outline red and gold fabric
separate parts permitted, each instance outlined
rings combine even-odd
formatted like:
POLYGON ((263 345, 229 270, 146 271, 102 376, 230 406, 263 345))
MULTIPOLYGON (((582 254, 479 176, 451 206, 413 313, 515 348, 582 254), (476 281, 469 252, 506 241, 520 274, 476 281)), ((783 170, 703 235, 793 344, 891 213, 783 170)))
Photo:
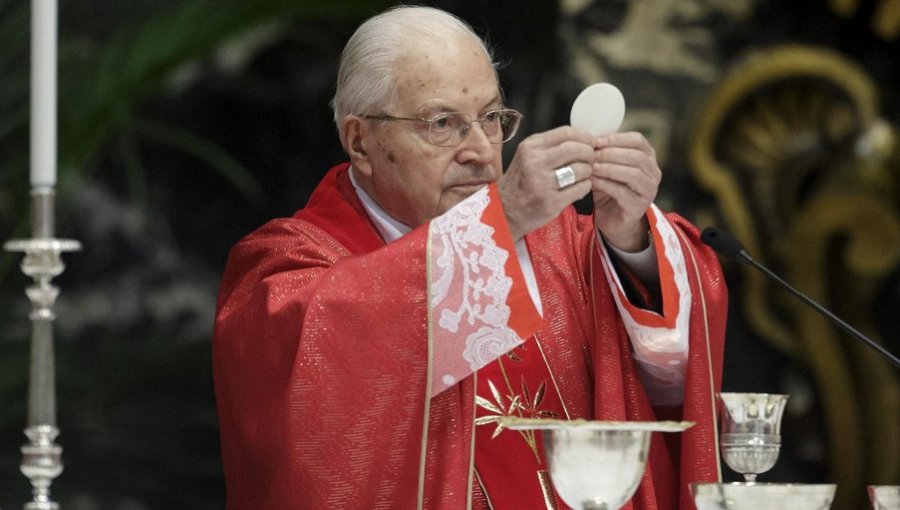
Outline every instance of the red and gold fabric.
POLYGON ((591 220, 570 210, 526 238, 540 292, 543 319, 530 300, 494 186, 477 193, 442 216, 387 245, 363 209, 343 164, 328 173, 305 207, 291 218, 274 220, 239 242, 231 252, 221 286, 215 327, 213 361, 229 509, 435 508, 548 509, 559 503, 548 487, 539 437, 497 428, 496 415, 509 414, 617 420, 686 419, 698 424, 683 434, 653 437, 648 468, 631 508, 692 509, 686 483, 718 480, 713 397, 720 384, 726 298, 724 282, 714 255, 699 243, 697 230, 677 216, 649 211, 660 267, 663 313, 646 316, 621 294, 591 220), (685 367, 685 405, 669 409, 652 408, 642 384, 630 334, 648 327, 678 334, 681 319, 690 349, 685 367), (670 259, 668 245, 675 242, 682 259, 670 259))

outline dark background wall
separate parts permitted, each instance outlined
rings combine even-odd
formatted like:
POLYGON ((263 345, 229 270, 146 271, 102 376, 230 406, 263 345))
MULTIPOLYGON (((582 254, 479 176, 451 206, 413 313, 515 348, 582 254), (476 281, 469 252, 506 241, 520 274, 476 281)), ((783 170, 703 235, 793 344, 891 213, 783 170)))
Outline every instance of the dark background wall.
MULTIPOLYGON (((156 0, 62 2, 60 6, 60 170, 58 235, 82 241, 84 251, 66 255, 67 271, 54 281, 63 289, 57 308, 57 377, 60 437, 66 469, 52 487, 64 509, 211 509, 225 506, 210 364, 210 339, 218 280, 230 245, 271 217, 288 215, 303 205, 319 177, 343 158, 328 108, 339 50, 360 21, 392 2, 353 2, 156 0)), ((430 2, 468 20, 494 46, 508 103, 526 114, 520 138, 566 122, 572 99, 592 81, 610 81, 622 87, 628 103, 626 127, 643 131, 656 145, 665 175, 658 203, 703 224, 727 223, 720 196, 698 183, 689 149, 694 144, 698 117, 731 71, 753 52, 791 43, 815 44, 857 63, 879 91, 878 116, 892 126, 900 120, 899 6, 888 1, 657 0, 461 1, 430 2)), ((802 352, 785 352, 758 332, 741 307, 744 273, 726 263, 732 296, 724 389, 790 393, 797 404, 786 416, 784 453, 766 481, 813 483, 833 480, 832 433, 822 423, 823 405, 829 398, 802 352)), ((0 1, 0 240, 27 236, 29 8, 25 1, 0 1)), ((30 327, 19 256, 2 254, 0 268, 0 508, 18 508, 29 496, 28 482, 18 471, 24 426, 30 327)), ((895 352, 900 351, 900 332, 893 317, 900 305, 900 266, 894 264, 867 283, 870 331, 895 352)), ((900 167, 890 158, 882 167, 888 204, 900 204, 900 167)), ((889 462, 885 471, 860 473, 866 483, 900 483, 900 473, 889 462)), ((898 438, 890 428, 884 454, 898 457, 898 438)), ((896 406, 874 419, 897 422, 896 406)), ((897 373, 888 371, 883 384, 896 388, 897 373)), ((854 486, 845 509, 863 497, 854 486)))

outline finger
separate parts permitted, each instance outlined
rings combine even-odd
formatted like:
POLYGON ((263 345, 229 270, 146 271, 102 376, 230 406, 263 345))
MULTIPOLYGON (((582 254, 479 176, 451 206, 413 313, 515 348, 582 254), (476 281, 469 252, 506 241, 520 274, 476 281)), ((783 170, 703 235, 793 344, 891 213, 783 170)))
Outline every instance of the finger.
POLYGON ((568 141, 556 146, 547 148, 545 152, 546 161, 554 168, 567 165, 573 165, 579 163, 583 163, 589 166, 595 159, 595 153, 592 146, 580 142, 568 141))
POLYGON ((655 155, 655 151, 650 143, 642 133, 631 131, 633 132, 612 133, 612 134, 596 138, 594 144, 597 149, 616 147, 636 149, 646 153, 655 155))
POLYGON ((599 162, 618 163, 631 166, 654 166, 655 160, 647 153, 634 148, 618 147, 609 147, 594 151, 594 159, 599 162))
POLYGON ((562 126, 551 130, 533 135, 532 136, 547 146, 556 146, 570 140, 589 145, 593 147, 595 145, 595 141, 591 135, 585 131, 580 130, 569 126, 562 126))
POLYGON ((587 163, 573 163, 559 168, 553 169, 547 173, 549 181, 548 187, 552 188, 554 187, 560 190, 569 187, 574 184, 584 181, 589 181, 593 175, 593 166, 587 163), (564 173, 566 168, 572 169, 573 177, 568 185, 564 180, 564 173))
POLYGON ((528 139, 517 147, 516 158, 524 165, 544 171, 553 169, 576 163, 591 163, 595 158, 595 153, 592 145, 573 140, 566 140, 556 145, 545 145, 545 141, 528 139))
POLYGON ((594 178, 592 181, 592 190, 599 193, 607 196, 617 203, 619 207, 625 211, 637 214, 643 212, 649 204, 647 200, 636 193, 626 185, 612 180, 594 178))
POLYGON ((627 148, 619 148, 617 147, 604 149, 596 152, 595 163, 601 163, 614 164, 632 167, 651 177, 655 178, 661 175, 661 171, 655 159, 650 155, 635 149, 627 148))
POLYGON ((656 152, 643 135, 635 132, 616 134, 598 138, 595 145, 596 149, 596 161, 604 162, 617 163, 634 166, 651 175, 662 174, 656 159, 656 152))
POLYGON ((633 167, 614 164, 597 163, 592 166, 592 177, 613 181, 624 185, 640 196, 651 200, 655 197, 660 181, 659 176, 651 176, 633 167))
POLYGON ((562 126, 549 131, 534 134, 524 139, 517 148, 517 152, 526 152, 532 156, 543 154, 547 151, 552 151, 553 161, 547 161, 555 166, 560 166, 577 160, 590 161, 593 157, 593 150, 595 146, 595 141, 591 135, 583 131, 567 126, 562 126))
POLYGON ((581 199, 592 192, 592 179, 585 179, 560 190, 560 195, 567 205, 573 203, 581 199))

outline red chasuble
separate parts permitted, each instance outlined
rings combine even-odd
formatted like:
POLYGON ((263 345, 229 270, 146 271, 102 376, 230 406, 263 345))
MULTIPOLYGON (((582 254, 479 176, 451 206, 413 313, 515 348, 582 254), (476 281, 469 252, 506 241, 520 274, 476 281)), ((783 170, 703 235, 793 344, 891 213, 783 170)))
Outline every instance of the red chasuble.
POLYGON ((531 302, 494 185, 478 193, 433 221, 386 245, 359 202, 344 164, 331 170, 303 209, 290 218, 273 220, 238 243, 231 251, 221 286, 215 327, 213 361, 229 510, 290 509, 451 509, 484 508, 523 510, 566 507, 554 493, 546 469, 540 435, 498 429, 497 415, 624 420, 685 419, 697 424, 683 434, 654 434, 648 466, 641 486, 627 509, 693 509, 687 483, 719 480, 713 397, 720 386, 726 300, 724 281, 714 254, 700 243, 696 229, 677 216, 648 210, 659 262, 663 303, 661 314, 641 310, 629 303, 594 232, 592 219, 570 210, 526 238, 541 297, 542 317, 531 302), (685 404, 677 408, 653 409, 642 384, 635 360, 644 355, 632 340, 684 335, 690 351, 685 369, 685 404))

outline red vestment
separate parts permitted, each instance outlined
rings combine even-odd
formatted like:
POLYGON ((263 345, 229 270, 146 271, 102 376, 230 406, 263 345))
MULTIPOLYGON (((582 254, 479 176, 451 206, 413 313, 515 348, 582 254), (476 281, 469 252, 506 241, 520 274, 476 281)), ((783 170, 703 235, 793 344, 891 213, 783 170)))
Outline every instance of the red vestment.
MULTIPOLYGON (((541 458, 512 431, 503 431, 492 443, 493 423, 474 424, 487 408, 479 405, 506 376, 509 389, 524 390, 531 405, 543 384, 541 405, 573 419, 632 420, 685 419, 697 424, 683 434, 654 435, 644 480, 630 505, 637 510, 693 508, 686 483, 719 480, 713 394, 720 388, 726 301, 724 281, 714 254, 699 242, 697 230, 677 215, 667 215, 683 251, 691 294, 689 358, 685 373, 685 404, 671 416, 656 415, 637 376, 631 344, 597 242, 592 220, 568 209, 555 220, 526 237, 541 295, 543 321, 527 299, 505 221, 493 186, 485 212, 498 248, 513 255, 501 263, 513 277, 507 301, 509 331, 536 335, 469 376, 448 369, 443 377, 438 329, 456 316, 432 310, 436 294, 454 288, 439 282, 437 237, 428 223, 386 246, 363 208, 349 180, 346 164, 331 170, 303 209, 290 218, 273 220, 238 243, 231 252, 221 286, 214 335, 214 370, 229 510, 414 508, 445 509, 485 508, 489 499, 497 510, 516 496, 508 493, 537 481, 517 475, 527 461, 541 465, 541 458)), ((664 314, 647 320, 663 322, 673 302, 664 302, 664 314)), ((523 510, 546 507, 543 498, 523 510)), ((467 303, 483 313, 487 305, 467 303)))

